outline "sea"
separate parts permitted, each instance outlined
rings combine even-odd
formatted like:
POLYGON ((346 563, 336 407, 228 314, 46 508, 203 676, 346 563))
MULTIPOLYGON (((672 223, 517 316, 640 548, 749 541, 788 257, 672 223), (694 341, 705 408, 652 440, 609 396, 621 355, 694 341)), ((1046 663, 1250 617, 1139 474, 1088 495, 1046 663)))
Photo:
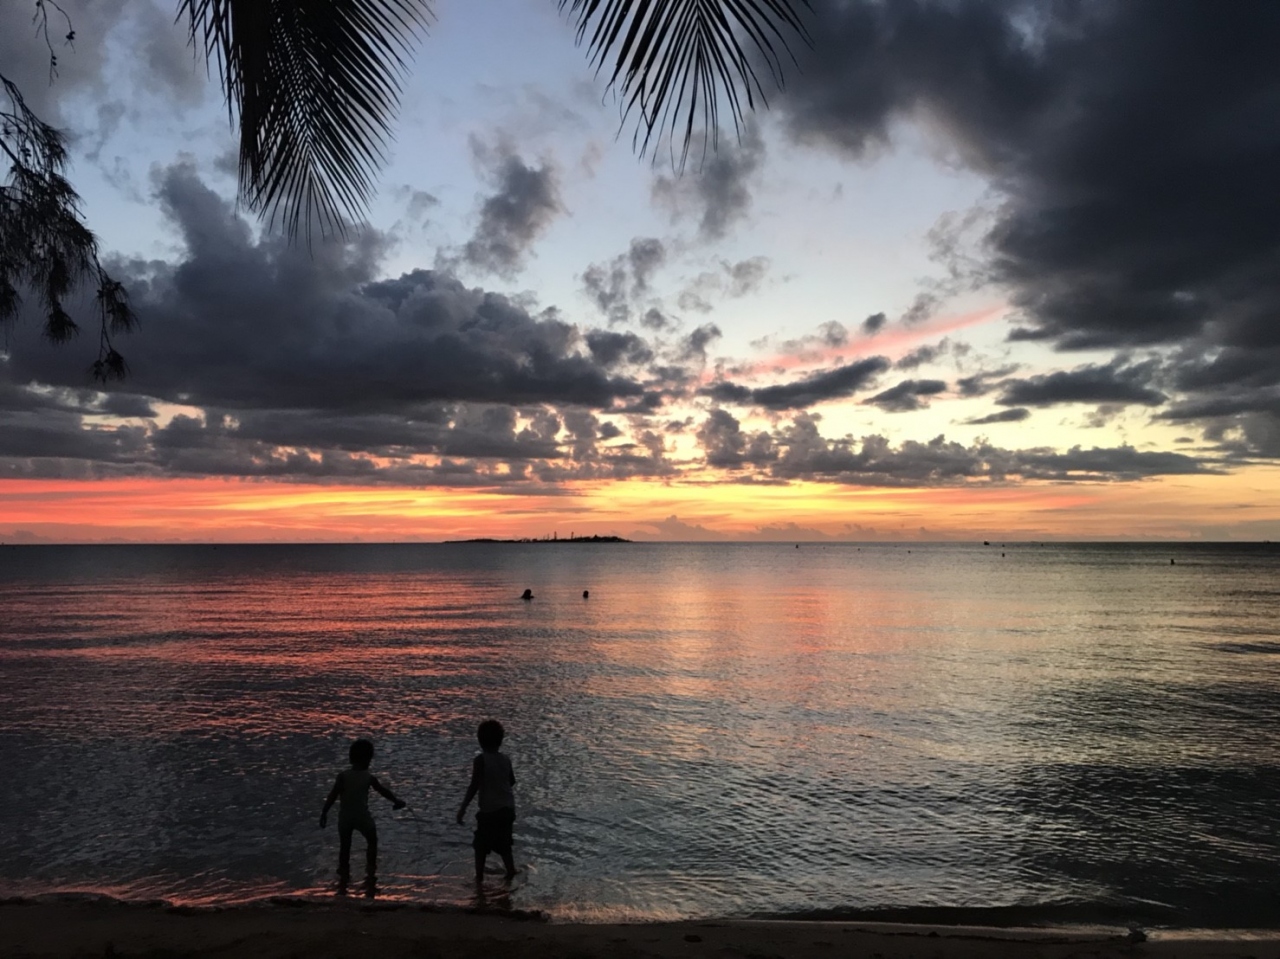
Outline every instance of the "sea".
MULTIPOLYGON (((1280 547, 1267 544, 1070 544, 990 541, 959 544, 696 544, 586 543, 346 545, 5 546, 0 554, 0 897, 95 896, 196 905, 323 900, 336 895, 336 826, 318 827, 321 805, 356 736, 375 742, 374 774, 410 804, 402 812, 371 796, 381 844, 376 898, 449 907, 475 902, 470 824, 456 824, 482 719, 500 719, 517 779, 516 861, 522 872, 509 890, 489 875, 482 895, 559 920, 601 921, 723 917, 888 919, 1022 925, 1075 923, 1230 929, 1280 928, 1280 547)), ((352 860, 358 875, 365 855, 358 835, 352 860)))

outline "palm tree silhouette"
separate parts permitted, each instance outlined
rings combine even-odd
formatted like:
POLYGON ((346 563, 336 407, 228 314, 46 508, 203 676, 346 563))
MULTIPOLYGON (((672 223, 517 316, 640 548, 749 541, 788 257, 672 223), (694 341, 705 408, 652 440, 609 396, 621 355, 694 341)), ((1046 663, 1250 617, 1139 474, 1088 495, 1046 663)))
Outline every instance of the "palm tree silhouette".
MULTIPOLYGON (((363 218, 381 165, 409 56, 432 16, 430 0, 179 0, 179 20, 186 20, 192 45, 217 67, 232 124, 240 127, 239 191, 247 207, 294 237, 345 232, 345 224, 363 218)), ((810 0, 554 0, 575 24, 578 42, 587 44, 591 63, 618 95, 623 123, 634 121, 633 145, 642 155, 661 141, 669 144, 675 164, 682 168, 696 139, 705 151, 716 144, 725 108, 737 134, 748 111, 765 98, 761 73, 780 86, 791 40, 811 41, 800 14, 810 0)), ((136 322, 124 290, 99 264, 96 240, 80 218, 79 197, 64 176, 65 138, 28 109, 17 87, 0 72, 0 88, 9 104, 0 103, 0 153, 10 161, 9 175, 0 187, 0 327, 18 317, 21 288, 35 289, 46 315, 45 336, 61 343, 79 332, 61 301, 81 282, 96 282, 100 317, 99 356, 91 371, 99 379, 122 377, 127 369, 110 336, 131 329, 136 322)), ((54 74, 57 60, 49 31, 49 8, 67 18, 54 0, 42 0, 35 5, 54 74)), ((68 18, 66 40, 75 38, 68 18)))
MULTIPOLYGON (((239 175, 242 199, 257 213, 282 224, 292 236, 317 224, 323 232, 342 232, 344 221, 360 218, 372 193, 409 54, 431 17, 430 0, 181 0, 180 15, 189 23, 191 42, 217 65, 233 123, 238 117, 240 133, 239 175)), ((799 11, 809 0, 556 0, 575 22, 578 42, 587 42, 593 64, 621 97, 623 117, 637 120, 635 144, 642 154, 664 133, 678 145, 678 162, 682 166, 700 128, 705 148, 719 133, 721 107, 728 109, 735 131, 763 93, 760 69, 781 84, 783 58, 790 56, 789 38, 809 39, 799 11)))

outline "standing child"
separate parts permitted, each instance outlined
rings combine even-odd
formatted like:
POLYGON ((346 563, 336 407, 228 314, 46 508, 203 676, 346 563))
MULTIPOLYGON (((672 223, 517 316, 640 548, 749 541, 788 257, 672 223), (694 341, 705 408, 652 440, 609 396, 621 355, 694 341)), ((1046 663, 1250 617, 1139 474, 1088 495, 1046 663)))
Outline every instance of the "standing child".
POLYGON ((336 781, 326 800, 320 816, 320 828, 326 827, 328 812, 335 802, 340 802, 338 824, 340 844, 338 873, 341 889, 345 890, 350 876, 350 850, 353 831, 359 831, 366 839, 367 881, 371 888, 375 881, 377 860, 377 837, 376 826, 368 806, 368 793, 371 788, 392 802, 395 810, 403 809, 406 804, 380 783, 368 770, 375 752, 373 745, 368 739, 359 739, 352 743, 349 752, 351 768, 338 773, 336 781))
POLYGON ((479 725, 477 735, 482 752, 474 758, 470 783, 457 815, 457 822, 462 825, 466 810, 472 799, 479 793, 477 825, 473 842, 475 853, 475 876, 477 884, 482 883, 486 858, 490 852, 499 852, 505 867, 505 877, 508 881, 516 875, 512 849, 512 831, 515 815, 513 787, 516 783, 510 759, 499 751, 505 735, 504 727, 497 720, 486 720, 479 725))

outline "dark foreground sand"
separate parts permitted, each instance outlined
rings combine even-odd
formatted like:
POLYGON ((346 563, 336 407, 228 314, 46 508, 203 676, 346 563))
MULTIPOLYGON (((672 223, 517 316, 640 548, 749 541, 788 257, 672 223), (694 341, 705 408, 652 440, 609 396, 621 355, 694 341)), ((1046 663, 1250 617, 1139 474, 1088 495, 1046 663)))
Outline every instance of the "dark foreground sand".
POLYGON ((1041 957, 1045 959, 1137 959, 1141 957, 1248 957, 1280 959, 1280 941, 1234 937, 1160 938, 1134 945, 1112 930, 1056 931, 827 922, 696 922, 661 924, 562 924, 484 915, 358 904, 244 907, 212 911, 104 903, 9 903, 0 905, 0 959, 53 956, 64 957, 179 959, 186 957, 225 957, 239 959, 498 959, 522 957, 533 959, 644 959, 831 959, 852 956, 874 959, 966 959, 972 957, 1041 957))

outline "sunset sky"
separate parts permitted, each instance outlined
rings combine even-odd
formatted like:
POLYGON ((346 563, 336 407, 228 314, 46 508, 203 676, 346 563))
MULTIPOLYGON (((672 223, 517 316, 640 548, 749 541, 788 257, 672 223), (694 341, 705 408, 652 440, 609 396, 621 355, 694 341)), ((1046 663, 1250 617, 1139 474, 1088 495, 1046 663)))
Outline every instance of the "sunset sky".
POLYGON ((84 334, 65 347, 43 341, 34 310, 0 339, 0 542, 394 540, 608 534, 653 540, 1104 539, 1139 538, 1280 539, 1280 65, 1280 5, 1268 2, 813 2, 813 43, 748 127, 678 173, 665 150, 640 158, 616 104, 552 0, 440 0, 406 77, 394 141, 367 224, 342 241, 292 246, 235 206, 235 143, 218 87, 188 47, 171 0, 72 0, 76 48, 61 50, 54 83, 26 2, 0 4, 0 70, 18 80, 30 105, 73 137, 71 174, 111 272, 126 283, 142 326, 119 342, 132 374, 103 392, 86 374, 98 346, 87 302, 79 305, 84 334))

